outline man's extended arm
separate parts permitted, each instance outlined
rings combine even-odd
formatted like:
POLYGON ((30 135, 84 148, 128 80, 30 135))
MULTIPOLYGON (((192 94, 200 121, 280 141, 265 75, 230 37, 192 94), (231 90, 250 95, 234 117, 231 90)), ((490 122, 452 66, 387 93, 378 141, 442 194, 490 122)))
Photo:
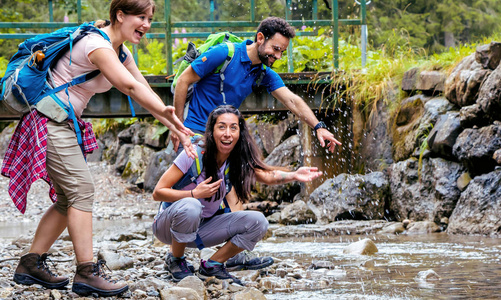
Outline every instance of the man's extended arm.
MULTIPOLYGON (((312 128, 314 128, 319 122, 313 112, 302 98, 295 94, 286 87, 281 87, 272 92, 271 94, 289 109, 293 113, 312 128)), ((327 147, 330 152, 334 151, 336 145, 341 145, 341 143, 334 138, 333 134, 324 128, 318 128, 316 132, 317 137, 322 147, 325 147, 325 140, 329 141, 327 147)), ((176 109, 177 112, 177 106, 176 109)))
MULTIPOLYGON (((178 79, 175 89, 174 99, 173 102, 175 108, 175 112, 178 118, 184 123, 184 109, 186 101, 188 89, 189 86, 200 80, 200 77, 196 73, 191 66, 188 66, 186 70, 182 73, 178 79)), ((174 134, 170 135, 172 141, 174 145, 174 151, 177 151, 179 144, 179 138, 174 134)))

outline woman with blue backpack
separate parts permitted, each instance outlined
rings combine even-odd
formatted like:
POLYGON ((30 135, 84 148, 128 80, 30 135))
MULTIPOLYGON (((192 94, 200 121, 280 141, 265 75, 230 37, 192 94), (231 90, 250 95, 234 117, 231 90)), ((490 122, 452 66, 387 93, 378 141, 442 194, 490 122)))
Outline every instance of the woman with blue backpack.
MULTIPOLYGON (((45 179, 51 186, 51 198, 54 203, 44 214, 37 228, 29 253, 21 257, 14 274, 14 282, 25 285, 38 284, 48 288, 63 289, 69 282, 69 278, 52 273, 47 264, 47 252, 63 231, 67 228, 73 244, 77 265, 72 290, 79 295, 113 296, 127 291, 127 284, 113 280, 105 271, 105 260, 94 261, 92 237, 92 210, 94 198, 94 183, 84 155, 98 147, 90 124, 80 120, 83 111, 93 94, 107 91, 113 86, 131 97, 173 132, 181 134, 189 156, 194 157, 196 153, 188 137, 192 132, 184 127, 175 115, 173 106, 165 106, 159 96, 154 93, 136 65, 129 50, 123 44, 126 40, 137 45, 150 28, 155 7, 153 0, 112 0, 110 8, 110 21, 95 22, 95 27, 73 44, 51 68, 51 79, 55 85, 60 86, 85 73, 100 73, 91 80, 77 85, 72 85, 50 96, 53 100, 61 102, 70 107, 69 113, 75 115, 77 121, 62 120, 57 122, 33 108, 22 118, 9 146, 2 168, 2 174, 11 178, 9 192, 18 208, 23 212, 26 206, 26 195, 32 182, 40 178, 45 179), (79 136, 78 127, 83 133, 79 136)), ((43 68, 44 55, 33 53, 34 60, 30 67, 43 68)))
POLYGON ((263 162, 257 146, 249 132, 244 118, 236 108, 230 105, 224 105, 218 107, 210 113, 203 138, 198 146, 199 159, 190 158, 184 150, 160 179, 153 193, 154 200, 161 201, 160 208, 153 224, 153 233, 162 242, 171 245, 171 250, 166 261, 167 269, 171 274, 174 281, 178 281, 188 276, 194 276, 194 269, 186 260, 184 254, 186 247, 201 249, 225 243, 210 259, 201 261, 197 276, 203 279, 213 276, 220 279, 229 279, 238 284, 243 284, 239 279, 229 274, 225 266, 226 260, 245 250, 251 251, 267 232, 268 222, 261 212, 253 211, 238 211, 226 213, 220 206, 228 206, 226 199, 232 189, 240 202, 249 199, 252 185, 256 180, 265 184, 282 184, 294 181, 308 182, 322 175, 315 167, 302 167, 291 173, 284 168, 268 166, 263 162), (200 171, 192 171, 198 167, 200 171))

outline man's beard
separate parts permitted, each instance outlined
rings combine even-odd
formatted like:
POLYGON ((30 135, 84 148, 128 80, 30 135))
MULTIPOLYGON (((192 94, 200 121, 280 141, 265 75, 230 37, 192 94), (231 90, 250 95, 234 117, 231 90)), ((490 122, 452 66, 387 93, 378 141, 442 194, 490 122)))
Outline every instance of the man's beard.
POLYGON ((273 63, 270 63, 269 58, 272 55, 268 55, 264 54, 264 56, 258 48, 258 56, 261 62, 265 65, 269 67, 272 67, 273 63))

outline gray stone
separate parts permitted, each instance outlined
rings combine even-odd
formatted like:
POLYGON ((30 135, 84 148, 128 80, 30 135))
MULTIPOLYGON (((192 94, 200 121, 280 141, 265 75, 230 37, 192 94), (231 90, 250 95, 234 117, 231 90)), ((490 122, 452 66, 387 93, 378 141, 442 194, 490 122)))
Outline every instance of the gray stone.
POLYGON ((144 184, 144 172, 146 168, 148 162, 154 150, 145 146, 135 145, 133 149, 130 151, 128 159, 124 169, 122 173, 122 178, 127 179, 131 183, 142 187, 144 184))
POLYGON ((393 164, 390 169, 390 185, 392 200, 390 203, 390 209, 397 220, 412 219, 418 221, 424 220, 437 222, 444 216, 448 217, 452 212, 460 196, 460 191, 457 186, 457 178, 466 171, 461 164, 440 158, 423 159, 421 168, 417 159, 412 158, 405 161, 393 164))
POLYGON ((123 145, 119 148, 116 160, 115 167, 116 171, 120 173, 122 173, 126 166, 128 162, 130 153, 131 153, 134 147, 134 145, 130 144, 126 144, 124 145, 123 145))
POLYGON ((246 122, 251 122, 255 123, 255 129, 257 134, 263 145, 264 150, 266 155, 271 154, 274 149, 281 143, 291 136, 296 134, 296 131, 298 124, 293 114, 289 114, 285 120, 280 120, 277 122, 273 122, 261 121, 256 117, 252 118, 246 122))
POLYGON ((462 194, 452 214, 449 219, 447 233, 452 234, 475 234, 493 236, 501 236, 501 207, 501 170, 495 170, 495 171, 475 177, 469 184, 465 191, 462 194))
POLYGON ((160 299, 165 300, 177 300, 181 299, 190 300, 203 300, 203 298, 198 295, 196 291, 190 288, 180 287, 169 287, 171 288, 161 290, 160 293, 160 299))
POLYGON ((403 91, 410 92, 415 90, 416 88, 416 84, 418 80, 420 71, 419 68, 415 67, 416 68, 412 68, 404 73, 402 81, 401 88, 403 91))
MULTIPOLYGON (((300 140, 298 135, 294 135, 287 139, 272 151, 269 156, 265 159, 264 163, 274 166, 287 167, 294 170, 300 164, 301 158, 301 147, 300 140)), ((282 185, 267 185, 256 183, 255 188, 259 199, 282 202, 283 201, 291 202, 295 195, 300 192, 300 182, 292 182, 282 185)))
POLYGON ((418 222, 414 222, 410 223, 406 230, 405 234, 427 234, 441 231, 440 227, 435 223, 430 221, 416 221, 418 222))
POLYGON ((309 198, 309 205, 315 213, 320 223, 326 223, 338 220, 361 220, 384 219, 384 207, 389 195, 389 185, 387 177, 381 172, 374 172, 364 175, 355 175, 341 174, 331 179, 327 180, 312 193, 309 198))
POLYGON ((428 146, 431 151, 443 157, 448 158, 452 158, 454 161, 454 157, 452 153, 452 149, 456 140, 462 129, 458 112, 448 112, 445 114, 440 116, 439 120, 437 122, 430 133, 427 140, 428 146))
POLYGON ((343 249, 343 253, 345 254, 360 255, 371 255, 377 253, 378 251, 377 247, 374 242, 370 239, 367 238, 362 240, 352 243, 343 249))
POLYGON ((389 109, 386 101, 378 101, 376 104, 376 110, 371 113, 368 120, 365 125, 363 137, 362 135, 360 150, 361 159, 360 163, 364 164, 365 173, 369 173, 375 171, 381 171, 393 163, 392 152, 392 142, 388 119, 389 117, 389 109))
POLYGON ((476 50, 475 57, 476 61, 481 64, 483 68, 487 69, 488 68, 493 70, 497 68, 500 62, 501 58, 501 43, 493 41, 489 44, 478 46, 476 50))
POLYGON ((162 124, 151 124, 146 127, 144 139, 144 143, 148 146, 158 150, 166 147, 166 142, 168 135, 169 132, 167 128, 162 124))
POLYGON ((176 154, 173 150, 169 155, 165 150, 161 150, 152 154, 148 160, 147 166, 144 172, 144 184, 143 188, 147 191, 153 191, 156 185, 161 177, 165 172, 169 168, 176 156, 176 154))
POLYGON ((282 210, 280 219, 280 223, 286 225, 295 225, 302 224, 315 223, 317 219, 315 215, 311 209, 307 205, 304 201, 298 200, 292 204, 288 205, 282 210))
POLYGON ((475 103, 480 87, 484 79, 489 75, 491 71, 482 67, 483 66, 475 61, 475 55, 472 54, 461 61, 453 70, 445 82, 445 97, 451 102, 461 107, 471 105, 475 103))
POLYGON ((489 126, 476 129, 466 129, 459 135, 453 148, 453 153, 468 169, 472 175, 487 173, 493 170, 497 163, 493 158, 494 153, 501 148, 501 125, 494 124, 489 126))
POLYGON ((406 159, 411 156, 420 145, 440 116, 455 107, 451 103, 444 98, 426 98, 421 95, 417 95, 403 101, 393 121, 392 129, 393 147, 393 157, 394 161, 400 161, 406 159))
POLYGON ((188 276, 181 280, 176 286, 181 287, 190 288, 196 291, 198 295, 201 299, 207 299, 206 293, 206 289, 203 281, 201 280, 196 276, 188 276))
POLYGON ((265 300, 267 299, 263 293, 257 289, 252 287, 248 287, 250 288, 245 288, 244 290, 237 293, 233 295, 231 299, 234 300, 265 300))
POLYGON ((480 107, 485 114, 491 120, 501 120, 501 87, 499 83, 501 80, 501 67, 498 67, 493 71, 487 79, 483 82, 479 92, 478 97, 476 102, 480 107))
POLYGON ((460 109, 460 121, 461 127, 466 128, 470 128, 476 126, 484 126, 488 125, 488 118, 485 118, 485 114, 482 110, 478 104, 472 104, 474 105, 465 106, 460 109))
POLYGON ((0 133, 0 157, 2 157, 3 158, 10 142, 10 140, 14 132, 18 122, 12 122, 10 125, 3 129, 0 133))
POLYGON ((442 72, 438 71, 423 71, 419 73, 419 78, 416 84, 416 89, 424 92, 429 94, 433 94, 437 92, 444 92, 444 84, 446 79, 446 75, 442 72))
POLYGON ((123 255, 123 253, 118 253, 110 251, 102 250, 98 252, 98 257, 99 259, 103 259, 105 260, 108 267, 112 270, 118 270, 127 269, 133 267, 134 263, 134 260, 130 257, 123 255))

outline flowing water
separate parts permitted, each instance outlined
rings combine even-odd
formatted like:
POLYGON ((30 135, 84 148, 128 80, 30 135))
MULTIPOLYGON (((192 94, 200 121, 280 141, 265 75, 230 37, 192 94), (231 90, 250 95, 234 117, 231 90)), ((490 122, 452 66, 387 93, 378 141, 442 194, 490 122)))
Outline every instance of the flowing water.
MULTIPOLYGON (((291 239, 271 238, 259 243, 255 250, 262 256, 268 255, 283 261, 291 261, 298 264, 300 269, 306 270, 313 262, 322 261, 332 262, 335 268, 323 273, 321 278, 307 285, 298 285, 282 291, 275 289, 266 295, 267 299, 280 300, 327 299, 501 299, 501 239, 476 236, 450 236, 444 233, 421 235, 398 235, 338 236, 330 238, 295 238, 291 239), (349 244, 368 237, 375 242, 379 252, 369 256, 349 255, 343 253, 343 249, 349 244), (419 272, 431 270, 437 273, 440 278, 420 279, 419 272)), ((11 225, 0 221, 0 238, 9 240, 32 231, 36 223, 31 223, 11 225)), ((95 233, 101 229, 130 224, 131 220, 95 221, 94 226, 95 233)))
POLYGON ((344 236, 328 239, 304 239, 267 241, 258 244, 257 251, 282 259, 293 259, 306 265, 318 260, 326 260, 334 262, 337 270, 346 272, 333 272, 333 280, 329 286, 321 289, 295 291, 291 293, 267 294, 267 299, 410 299, 501 299, 501 239, 472 236, 449 236, 444 234, 385 236, 344 236), (358 256, 343 254, 343 249, 350 243, 369 237, 377 244, 378 252, 370 256, 358 256), (436 271, 440 279, 420 279, 418 272, 430 270, 436 271))

